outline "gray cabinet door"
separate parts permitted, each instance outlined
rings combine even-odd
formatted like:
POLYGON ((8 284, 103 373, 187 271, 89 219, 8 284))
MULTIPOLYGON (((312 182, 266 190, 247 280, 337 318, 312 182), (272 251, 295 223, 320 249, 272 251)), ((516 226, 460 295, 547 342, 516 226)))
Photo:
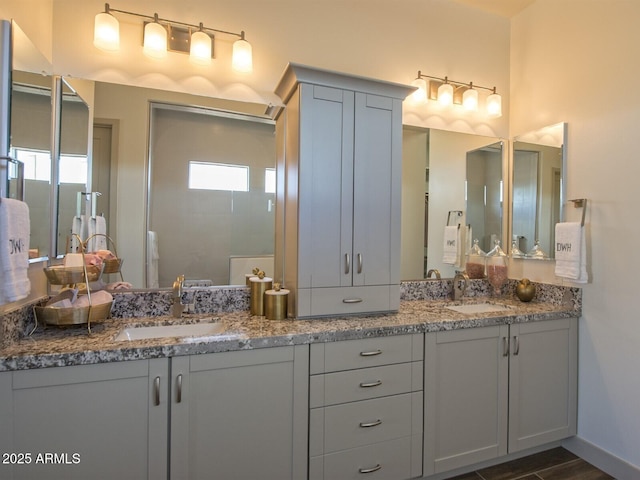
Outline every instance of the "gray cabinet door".
POLYGON ((443 472, 507 454, 508 370, 508 353, 505 345, 508 340, 509 327, 505 325, 425 334, 425 377, 424 389, 425 401, 425 442, 424 475, 443 472))
POLYGON ((179 357, 172 359, 171 424, 171 478, 183 480, 190 479, 263 479, 268 480, 305 479, 307 470, 308 378, 308 346, 295 346, 179 357))
POLYGON ((577 410, 577 318, 511 325, 511 337, 509 421, 509 452, 513 452, 565 438, 576 434, 577 410))
POLYGON ((0 478, 25 479, 150 479, 167 478, 168 387, 168 359, 155 359, 127 362, 39 369, 4 373, 0 378, 2 441, 2 451, 30 455, 22 464, 0 465, 0 478))

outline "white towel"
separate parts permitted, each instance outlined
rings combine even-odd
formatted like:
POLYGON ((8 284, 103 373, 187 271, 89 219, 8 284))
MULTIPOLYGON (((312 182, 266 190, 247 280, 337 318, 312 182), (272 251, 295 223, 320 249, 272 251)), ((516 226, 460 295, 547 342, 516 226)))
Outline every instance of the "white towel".
POLYGON ((78 253, 81 251, 80 244, 87 236, 87 224, 85 216, 74 216, 72 220, 71 234, 70 245, 70 252, 74 253, 78 253))
POLYGON ((461 246, 460 235, 460 230, 458 226, 446 226, 444 230, 444 235, 443 256, 442 263, 455 265, 460 263, 460 250, 461 246))
POLYGON ((586 264, 586 240, 584 232, 584 226, 577 222, 566 222, 562 223, 557 223, 555 229, 555 275, 561 277, 566 278, 578 283, 587 283, 588 279, 586 264))
POLYGON ((96 252, 100 250, 107 250, 106 225, 106 219, 100 215, 89 219, 88 226, 87 238, 91 238, 86 248, 88 252, 96 252))
POLYGON ((0 202, 0 304, 17 301, 28 296, 31 290, 31 286, 28 276, 28 256, 30 236, 30 228, 29 209, 27 204, 16 199, 2 198, 0 202))

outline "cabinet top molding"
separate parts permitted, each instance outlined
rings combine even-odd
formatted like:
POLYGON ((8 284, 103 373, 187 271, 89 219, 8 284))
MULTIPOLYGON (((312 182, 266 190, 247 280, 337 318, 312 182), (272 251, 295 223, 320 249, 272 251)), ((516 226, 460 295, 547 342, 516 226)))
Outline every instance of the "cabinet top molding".
POLYGON ((313 67, 294 63, 289 63, 275 89, 275 93, 286 103, 299 83, 307 83, 362 92, 395 98, 404 99, 416 89, 412 86, 343 73, 313 67))

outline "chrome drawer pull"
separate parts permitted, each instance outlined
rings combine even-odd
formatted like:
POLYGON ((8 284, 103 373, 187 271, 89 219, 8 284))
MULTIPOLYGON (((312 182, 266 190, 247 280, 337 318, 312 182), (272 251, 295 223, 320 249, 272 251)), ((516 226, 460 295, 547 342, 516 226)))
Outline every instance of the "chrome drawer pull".
POLYGON ((182 374, 179 374, 177 377, 177 396, 176 401, 177 403, 181 403, 182 399, 182 374))
POLYGON ((378 426, 382 423, 382 420, 379 419, 373 422, 362 422, 358 425, 362 428, 368 428, 378 426))
POLYGON ((382 380, 378 380, 374 382, 364 382, 360 383, 360 387, 363 388, 369 388, 378 386, 382 384, 382 380))
POLYGON ((346 298, 348 299, 343 299, 343 303, 347 304, 360 303, 364 300, 360 298, 346 298))
POLYGON ((357 255, 358 263, 357 273, 360 274, 362 273, 363 263, 363 259, 362 254, 358 253, 357 255))
POLYGON ((345 255, 345 274, 349 274, 350 272, 350 257, 348 253, 346 254, 345 255))
POLYGON ((383 467, 379 464, 378 463, 375 467, 369 468, 361 468, 359 469, 359 473, 363 474, 372 473, 377 471, 381 469, 383 467))
POLYGON ((502 338, 503 342, 503 357, 507 357, 510 355, 509 340, 506 336, 502 338))
POLYGON ((376 351, 360 352, 360 356, 366 357, 379 355, 383 352, 380 350, 374 350, 376 351))
POLYGON ((154 406, 159 406, 160 404, 160 376, 156 376, 154 380, 154 406))

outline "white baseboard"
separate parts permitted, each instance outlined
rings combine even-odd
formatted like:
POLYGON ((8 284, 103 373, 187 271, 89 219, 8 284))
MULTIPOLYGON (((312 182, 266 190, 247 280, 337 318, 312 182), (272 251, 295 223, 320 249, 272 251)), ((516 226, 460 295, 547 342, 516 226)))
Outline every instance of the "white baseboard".
POLYGON ((619 480, 631 480, 640 479, 640 467, 633 465, 618 457, 579 437, 573 437, 563 441, 562 446, 591 464, 619 480))

